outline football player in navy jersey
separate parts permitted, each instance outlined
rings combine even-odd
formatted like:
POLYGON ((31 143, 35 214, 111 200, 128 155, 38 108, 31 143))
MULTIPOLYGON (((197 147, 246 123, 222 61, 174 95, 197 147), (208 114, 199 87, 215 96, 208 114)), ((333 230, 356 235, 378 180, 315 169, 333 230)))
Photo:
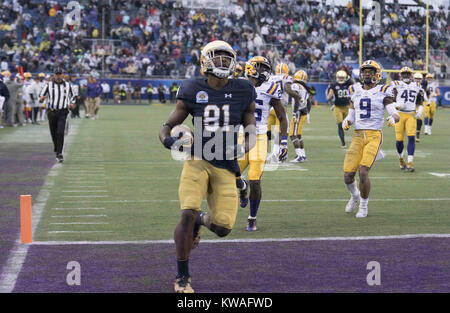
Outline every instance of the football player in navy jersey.
POLYGON ((336 74, 336 83, 330 84, 328 90, 327 101, 330 103, 334 95, 334 104, 332 104, 331 108, 334 112, 335 118, 338 128, 338 133, 341 143, 341 148, 346 148, 344 131, 342 128, 342 124, 343 120, 347 117, 350 103, 349 97, 349 93, 348 89, 353 83, 347 73, 343 70, 339 70, 336 74))
POLYGON ((190 251, 199 244, 201 224, 221 237, 227 236, 234 226, 238 208, 238 196, 236 186, 236 177, 239 173, 237 157, 252 148, 256 141, 256 124, 254 115, 256 94, 255 89, 249 81, 240 79, 227 79, 234 71, 236 60, 236 53, 228 43, 219 40, 208 43, 202 50, 200 61, 203 78, 190 79, 183 82, 177 94, 177 105, 161 128, 159 137, 164 146, 169 149, 178 149, 177 137, 171 137, 171 128, 180 124, 191 114, 194 121, 194 141, 191 147, 192 158, 186 161, 180 178, 179 191, 180 207, 182 211, 180 220, 174 231, 178 272, 173 289, 178 293, 193 293, 188 266, 190 251), (244 126, 246 133, 243 146, 236 143, 240 124, 244 126), (206 194, 209 213, 200 211, 200 207, 206 194))

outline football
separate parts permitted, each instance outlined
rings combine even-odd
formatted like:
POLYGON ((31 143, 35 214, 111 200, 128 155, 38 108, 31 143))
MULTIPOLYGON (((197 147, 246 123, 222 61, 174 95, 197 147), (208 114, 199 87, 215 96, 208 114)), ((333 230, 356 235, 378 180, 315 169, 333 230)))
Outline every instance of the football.
POLYGON ((177 138, 182 141, 181 147, 182 145, 183 147, 184 148, 190 148, 193 143, 194 136, 191 130, 188 126, 180 124, 171 129, 171 136, 175 137, 179 137, 177 138))

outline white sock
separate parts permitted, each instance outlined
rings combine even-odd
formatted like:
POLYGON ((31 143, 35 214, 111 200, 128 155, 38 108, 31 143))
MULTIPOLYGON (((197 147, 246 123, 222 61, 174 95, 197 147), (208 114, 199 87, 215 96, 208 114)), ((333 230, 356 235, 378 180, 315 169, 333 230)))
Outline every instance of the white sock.
POLYGON ((408 162, 409 164, 411 162, 412 164, 414 156, 410 155, 408 155, 408 162))
POLYGON ((369 198, 365 199, 361 197, 360 200, 360 208, 367 208, 368 206, 368 204, 369 198))
POLYGON ((346 186, 350 193, 353 198, 358 198, 360 195, 360 193, 357 187, 357 184, 355 179, 352 184, 346 184, 346 186))
POLYGON ((305 150, 303 149, 299 149, 301 154, 301 156, 306 157, 305 150))
POLYGON ((249 215, 248 218, 249 219, 257 220, 256 219, 256 217, 253 217, 249 215))
POLYGON ((403 158, 404 156, 404 152, 402 151, 401 153, 397 153, 399 157, 399 158, 403 158))
POLYGON ((297 156, 302 156, 302 152, 300 151, 303 149, 297 148, 295 150, 297 156))

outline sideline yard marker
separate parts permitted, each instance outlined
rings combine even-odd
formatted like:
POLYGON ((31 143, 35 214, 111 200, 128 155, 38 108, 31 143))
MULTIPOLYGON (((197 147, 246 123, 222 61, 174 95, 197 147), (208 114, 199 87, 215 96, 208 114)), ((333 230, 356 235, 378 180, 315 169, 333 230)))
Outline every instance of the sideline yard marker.
POLYGON ((32 204, 32 196, 30 195, 21 195, 20 198, 20 216, 21 238, 21 242, 24 244, 28 243, 32 243, 32 207, 31 202, 32 204))

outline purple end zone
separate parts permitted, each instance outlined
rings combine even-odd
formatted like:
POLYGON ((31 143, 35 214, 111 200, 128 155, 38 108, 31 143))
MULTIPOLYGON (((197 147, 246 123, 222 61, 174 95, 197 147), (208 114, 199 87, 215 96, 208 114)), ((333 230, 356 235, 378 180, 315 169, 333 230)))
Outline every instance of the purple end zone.
MULTIPOLYGON (((190 270, 193 288, 200 293, 212 292, 247 293, 274 292, 290 293, 311 292, 450 292, 450 238, 418 238, 410 239, 282 242, 248 243, 203 243, 191 253, 190 270), (368 286, 366 279, 369 272, 366 268, 369 261, 378 261, 381 266, 381 286, 368 286)), ((152 245, 86 245, 32 246, 16 285, 14 292, 141 292, 168 293, 172 292, 174 278, 176 274, 175 251, 173 244, 156 244, 152 245), (77 261, 81 267, 81 286, 67 286, 66 277, 69 272, 66 268, 69 261, 77 261)))
POLYGON ((47 174, 55 162, 52 144, 45 143, 33 144, 16 143, 12 144, 8 143, 1 143, 0 164, 0 271, 3 266, 15 241, 18 237, 19 231, 19 214, 18 212, 21 194, 31 194, 33 201, 37 196, 47 174))

